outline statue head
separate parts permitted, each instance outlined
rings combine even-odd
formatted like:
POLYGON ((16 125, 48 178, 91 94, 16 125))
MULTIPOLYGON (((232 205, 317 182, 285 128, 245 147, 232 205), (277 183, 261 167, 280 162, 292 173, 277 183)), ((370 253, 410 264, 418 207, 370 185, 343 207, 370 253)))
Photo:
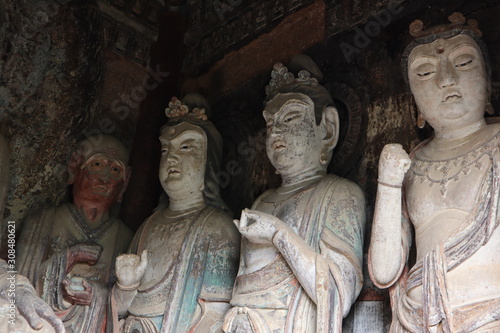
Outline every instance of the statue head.
POLYGON ((127 151, 121 142, 114 137, 109 135, 100 134, 83 139, 78 145, 76 149, 71 155, 68 165, 69 178, 68 183, 73 185, 73 197, 75 201, 92 202, 99 202, 108 208, 117 202, 121 202, 123 194, 128 184, 130 176, 130 169, 127 165, 129 156, 127 151))
POLYGON ((162 144, 162 154, 159 175, 161 184, 165 191, 170 197, 182 191, 202 191, 203 196, 206 204, 217 208, 228 209, 220 196, 217 178, 222 159, 222 137, 213 124, 209 121, 205 112, 210 110, 208 104, 200 94, 188 94, 181 101, 174 96, 170 102, 165 114, 170 120, 161 128, 160 140, 162 144))
POLYGON ((419 118, 424 119, 436 130, 445 130, 449 128, 459 128, 473 123, 484 118, 484 112, 491 106, 489 102, 490 94, 490 70, 486 48, 480 38, 481 34, 474 20, 466 20, 461 13, 454 13, 449 18, 450 24, 431 27, 424 30, 422 21, 416 20, 410 26, 410 32, 416 39, 406 47, 403 58, 404 73, 419 110, 419 118))
POLYGON ((314 169, 325 172, 338 139, 339 131, 339 119, 331 96, 327 90, 317 82, 321 77, 321 72, 310 58, 303 55, 293 58, 291 68, 298 70, 297 77, 280 63, 275 64, 271 75, 272 79, 266 89, 267 96, 263 113, 267 125, 266 150, 270 160, 280 174, 294 174, 314 169))

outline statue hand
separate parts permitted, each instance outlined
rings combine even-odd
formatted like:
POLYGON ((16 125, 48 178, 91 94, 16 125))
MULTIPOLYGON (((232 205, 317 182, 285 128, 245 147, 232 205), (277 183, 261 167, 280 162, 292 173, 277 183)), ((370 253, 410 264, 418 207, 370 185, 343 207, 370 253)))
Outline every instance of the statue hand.
POLYGON ((18 291, 16 293, 16 304, 19 311, 33 329, 38 330, 42 329, 44 324, 42 319, 45 319, 54 329, 56 333, 64 333, 65 329, 61 319, 55 315, 51 307, 36 295, 22 287, 18 287, 18 291))
POLYGON ((72 277, 71 279, 65 278, 62 283, 62 287, 63 297, 66 301, 74 305, 82 305, 87 306, 91 304, 93 296, 93 289, 91 285, 83 278, 72 277))
POLYGON ((273 215, 254 210, 245 209, 242 212, 240 220, 233 220, 241 234, 247 238, 251 242, 257 244, 272 244, 272 239, 277 231, 284 226, 284 223, 279 219, 273 215))
POLYGON ((67 249, 67 259, 66 272, 69 273, 76 263, 83 262, 88 264, 93 265, 97 263, 100 257, 102 250, 102 246, 98 244, 94 243, 91 244, 87 243, 80 243, 72 246, 67 249))
POLYGON ((400 144, 386 144, 381 153, 379 161, 379 174, 378 178, 380 182, 391 185, 398 186, 402 184, 404 179, 404 176, 411 164, 411 160, 406 152, 400 144))
POLYGON ((126 290, 135 290, 138 286, 144 274, 148 264, 147 255, 147 250, 143 250, 140 257, 134 254, 123 254, 117 257, 116 262, 116 267, 117 283, 119 288, 126 290))

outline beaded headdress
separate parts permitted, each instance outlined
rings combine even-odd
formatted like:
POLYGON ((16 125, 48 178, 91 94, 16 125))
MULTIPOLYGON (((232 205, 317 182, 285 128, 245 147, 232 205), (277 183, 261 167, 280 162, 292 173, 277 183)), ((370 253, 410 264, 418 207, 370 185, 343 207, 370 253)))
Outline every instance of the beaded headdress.
POLYGON ((295 78, 294 74, 288 71, 288 68, 279 62, 275 64, 271 73, 271 79, 269 83, 265 88, 265 92, 267 96, 271 95, 277 92, 282 88, 288 85, 308 85, 315 88, 318 84, 318 79, 312 78, 310 72, 304 69, 298 72, 298 76, 299 77, 295 78))
POLYGON ((205 112, 205 108, 193 107, 190 111, 188 106, 182 103, 178 98, 174 96, 169 103, 168 107, 165 109, 165 113, 168 118, 172 118, 184 116, 189 116, 197 118, 201 120, 207 120, 208 118, 205 112))
POLYGON ((456 29, 469 31, 473 33, 478 37, 482 37, 482 33, 478 27, 477 21, 473 19, 466 19, 460 12, 455 12, 448 17, 450 24, 444 24, 438 25, 424 29, 424 23, 420 20, 416 20, 411 23, 409 29, 410 34, 414 37, 417 38, 443 33, 447 31, 456 29))

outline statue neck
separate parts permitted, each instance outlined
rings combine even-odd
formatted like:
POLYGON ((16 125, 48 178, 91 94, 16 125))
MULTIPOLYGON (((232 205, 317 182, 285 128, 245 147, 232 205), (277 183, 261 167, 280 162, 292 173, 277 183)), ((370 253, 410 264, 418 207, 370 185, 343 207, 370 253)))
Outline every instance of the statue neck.
POLYGON ((303 170, 301 172, 294 174, 289 174, 283 173, 281 174, 282 182, 281 187, 284 188, 292 186, 296 187, 302 184, 306 184, 315 179, 323 177, 326 175, 326 166, 316 166, 309 169, 303 170))
POLYGON ((109 219, 109 207, 106 207, 95 202, 88 202, 83 200, 79 200, 79 198, 75 198, 73 203, 79 213, 83 217, 90 228, 94 229, 98 227, 109 219))
POLYGON ((204 198, 202 192, 199 192, 190 196, 178 198, 174 196, 169 195, 169 204, 168 208, 172 211, 184 211, 191 210, 197 208, 204 208, 205 204, 204 198))
POLYGON ((436 144, 443 145, 453 145, 460 144, 461 141, 469 137, 482 129, 486 126, 486 122, 483 117, 474 123, 460 128, 440 130, 435 129, 434 133, 436 142, 436 144))

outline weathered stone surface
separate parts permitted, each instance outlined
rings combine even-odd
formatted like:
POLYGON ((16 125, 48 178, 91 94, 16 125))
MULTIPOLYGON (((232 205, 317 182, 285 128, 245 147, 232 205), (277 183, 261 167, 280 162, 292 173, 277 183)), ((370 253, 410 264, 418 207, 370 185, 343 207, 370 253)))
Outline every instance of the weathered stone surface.
POLYGON ((101 50, 99 44, 98 21, 92 8, 85 6, 70 8, 48 1, 9 1, 4 4, 5 25, 4 32, 5 39, 1 46, 1 56, 0 118, 1 128, 9 142, 12 152, 11 182, 5 215, 8 219, 18 220, 22 218, 29 207, 59 202, 64 195, 65 184, 64 167, 67 155, 84 128, 93 120, 96 108, 95 104, 102 69, 101 50))

